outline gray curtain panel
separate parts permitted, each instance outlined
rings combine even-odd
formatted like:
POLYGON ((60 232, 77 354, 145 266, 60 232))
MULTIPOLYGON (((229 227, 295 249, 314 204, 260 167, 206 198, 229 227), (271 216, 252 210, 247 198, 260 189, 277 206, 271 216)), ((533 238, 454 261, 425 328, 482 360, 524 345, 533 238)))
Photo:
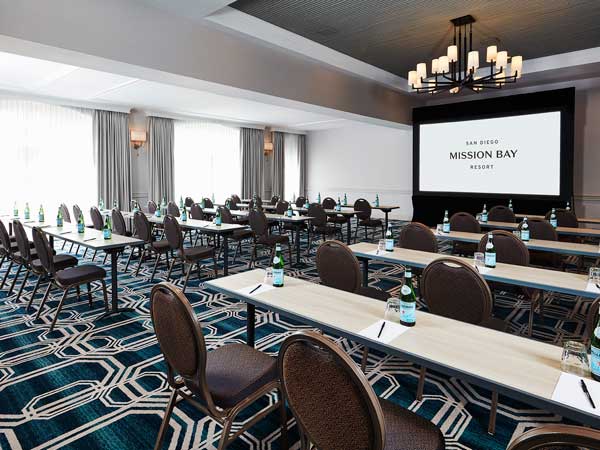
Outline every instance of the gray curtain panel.
POLYGON ((167 202, 173 200, 174 190, 174 121, 171 119, 156 117, 149 117, 147 122, 149 162, 149 200, 153 200, 159 204, 164 197, 167 202))
POLYGON ((264 130, 245 128, 241 128, 240 133, 240 143, 242 174, 242 198, 248 198, 256 194, 262 197, 263 193, 263 169, 264 161, 263 157, 264 151, 264 130))
POLYGON ((284 192, 284 170, 285 166, 284 151, 284 133, 280 132, 273 132, 273 152, 272 175, 272 194, 277 195, 283 198, 284 192))
POLYGON ((306 149, 306 135, 298 135, 298 163, 300 174, 299 178, 300 182, 300 186, 299 190, 301 196, 307 196, 307 178, 306 149))
POLYGON ((93 130, 94 146, 98 171, 98 196, 104 200, 106 207, 111 209, 115 199, 121 209, 129 210, 131 199, 131 168, 128 114, 101 110, 95 110, 93 116, 93 130))

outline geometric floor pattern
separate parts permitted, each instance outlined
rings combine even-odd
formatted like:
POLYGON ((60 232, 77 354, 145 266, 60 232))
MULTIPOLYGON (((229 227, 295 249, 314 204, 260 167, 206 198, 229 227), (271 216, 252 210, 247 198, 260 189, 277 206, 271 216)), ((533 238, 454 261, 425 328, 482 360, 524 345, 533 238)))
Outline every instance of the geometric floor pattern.
MULTIPOLYGON (((59 297, 58 291, 50 298, 39 320, 35 320, 40 294, 30 313, 25 312, 25 302, 0 290, 0 449, 152 449, 169 395, 163 361, 156 342, 148 312, 151 264, 144 264, 139 276, 123 273, 125 256, 120 262, 119 287, 120 306, 132 307, 135 311, 99 321, 93 321, 103 310, 101 298, 96 297, 91 310, 84 296, 79 302, 74 295, 69 298, 53 332, 48 331, 59 297)), ((368 377, 378 395, 411 409, 442 428, 449 449, 504 449, 512 437, 538 424, 562 422, 561 417, 500 396, 495 436, 487 434, 487 427, 491 393, 460 380, 429 371, 423 401, 417 402, 415 398, 419 369, 411 363, 370 351, 368 377)), ((203 284, 211 275, 207 271, 203 280, 192 278, 186 293, 201 323, 209 350, 227 343, 245 342, 245 306, 207 288, 203 284)), ((565 295, 553 298, 545 307, 544 320, 537 316, 534 338, 559 345, 565 339, 578 339, 581 335, 589 301, 565 295)), ((183 403, 174 412, 164 449, 215 449, 222 430, 215 422, 183 403)), ((303 327, 272 312, 257 310, 256 327, 256 348, 274 355, 287 335, 303 327)), ((230 449, 259 450, 278 449, 280 430, 276 412, 257 424, 230 445, 230 449)), ((529 307, 516 293, 496 292, 495 315, 507 321, 510 333, 525 334, 529 307)), ((399 290, 403 267, 371 262, 370 285, 395 293, 399 290)), ((318 282, 313 257, 303 256, 304 268, 289 270, 288 275, 318 282)), ((359 362, 362 350, 349 341, 339 339, 339 344, 359 362)), ((247 248, 230 269, 232 274, 247 270, 247 248)), ((289 418, 291 449, 298 449, 293 420, 289 418)), ((167 275, 163 266, 154 283, 167 275)), ((272 399, 266 399, 255 408, 265 408, 272 399)), ((257 265, 269 264, 265 253, 257 265)))

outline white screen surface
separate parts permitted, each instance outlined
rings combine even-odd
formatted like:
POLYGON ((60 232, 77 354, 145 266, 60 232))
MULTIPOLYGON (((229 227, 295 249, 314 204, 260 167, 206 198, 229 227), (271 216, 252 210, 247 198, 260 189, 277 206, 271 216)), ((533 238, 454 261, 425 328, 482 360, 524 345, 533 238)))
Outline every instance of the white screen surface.
POLYGON ((422 192, 488 193, 556 196, 560 194, 560 162, 561 150, 560 127, 561 112, 557 111, 507 117, 429 124, 421 124, 419 128, 419 187, 422 192))

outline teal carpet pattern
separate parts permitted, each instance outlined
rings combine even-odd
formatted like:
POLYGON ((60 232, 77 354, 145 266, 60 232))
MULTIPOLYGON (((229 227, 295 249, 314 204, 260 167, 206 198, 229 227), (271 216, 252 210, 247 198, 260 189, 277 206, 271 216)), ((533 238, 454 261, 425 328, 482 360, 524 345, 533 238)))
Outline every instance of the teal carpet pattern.
MULTIPOLYGON (((94 319, 104 311, 101 296, 98 292, 91 310, 84 295, 79 301, 74 294, 70 296, 53 333, 48 330, 61 293, 54 291, 39 320, 34 320, 41 294, 29 314, 25 310, 26 300, 7 296, 6 289, 0 292, 0 449, 102 449, 135 450, 152 449, 169 396, 164 364, 153 331, 149 315, 149 294, 153 284, 149 280, 152 262, 145 263, 138 277, 124 272, 125 256, 120 261, 119 286, 120 305, 136 311, 99 321, 94 319)), ((445 435, 448 449, 504 449, 511 438, 536 425, 561 422, 561 417, 500 396, 496 433, 491 437, 487 432, 491 393, 458 379, 428 371, 424 399, 418 403, 415 399, 419 368, 405 361, 371 351, 368 366, 368 377, 377 394, 414 411, 438 425, 445 435)), ((245 342, 245 306, 205 287, 203 283, 213 275, 206 271, 204 280, 190 279, 187 295, 202 325, 209 350, 228 343, 245 342)), ((546 305, 544 320, 536 316, 535 338, 560 345, 563 340, 581 337, 589 301, 567 296, 557 296, 546 305)), ((220 426, 196 410, 183 404, 175 409, 164 449, 216 449, 221 432, 220 426)), ((295 331, 306 327, 277 314, 259 310, 257 316, 256 341, 260 350, 276 355, 281 342, 295 331)), ((234 450, 279 450, 279 420, 276 412, 260 422, 228 448, 234 450)), ((525 334, 529 305, 516 294, 496 292, 495 315, 508 321, 511 334, 525 334)), ((370 284, 393 293, 399 292, 403 266, 371 263, 370 284)), ((303 258, 304 268, 288 270, 287 275, 318 282, 313 256, 303 258)), ((352 342, 332 336, 358 363, 363 349, 352 342)), ((231 268, 231 274, 247 270, 248 246, 231 268)), ((299 449, 293 418, 289 417, 290 448, 299 449)), ((267 397, 253 408, 256 412, 274 399, 267 397)), ((160 267, 155 283, 166 275, 166 267, 160 267)), ((257 264, 264 267, 269 261, 265 253, 257 264)), ((0 277, 5 273, 6 263, 0 270, 0 277)), ((24 292, 32 292, 33 282, 24 292)))

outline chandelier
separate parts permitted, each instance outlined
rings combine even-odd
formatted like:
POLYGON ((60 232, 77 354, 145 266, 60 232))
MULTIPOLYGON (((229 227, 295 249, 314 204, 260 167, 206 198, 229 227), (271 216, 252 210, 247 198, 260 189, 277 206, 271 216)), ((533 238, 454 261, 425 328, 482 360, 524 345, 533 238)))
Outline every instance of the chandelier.
POLYGON ((521 77, 523 61, 522 56, 511 56, 510 67, 508 63, 509 57, 507 51, 498 51, 497 46, 493 45, 487 47, 486 58, 489 68, 479 66, 479 52, 472 47, 472 25, 475 21, 471 14, 450 20, 454 27, 454 37, 453 44, 448 47, 447 54, 431 61, 431 75, 427 78, 427 63, 418 63, 415 70, 408 72, 408 83, 411 88, 418 93, 426 93, 435 94, 448 91, 455 94, 466 88, 478 93, 484 89, 499 89, 508 83, 515 83, 517 79, 521 77))

